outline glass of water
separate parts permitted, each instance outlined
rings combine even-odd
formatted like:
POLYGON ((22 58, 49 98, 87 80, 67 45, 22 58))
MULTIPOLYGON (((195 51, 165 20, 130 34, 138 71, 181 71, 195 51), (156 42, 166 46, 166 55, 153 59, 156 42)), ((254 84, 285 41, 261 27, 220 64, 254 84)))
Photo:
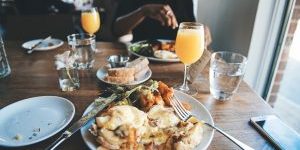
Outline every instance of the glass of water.
POLYGON ((7 76, 11 73, 11 71, 7 58, 6 53, 4 48, 4 44, 1 35, 0 38, 0 78, 3 78, 7 76))
POLYGON ((76 57, 76 67, 81 70, 90 69, 92 68, 95 60, 96 43, 95 36, 96 35, 82 34, 74 34, 67 36, 68 44, 70 46, 76 57))
POLYGON ((211 59, 209 75, 210 83, 210 91, 214 98, 220 100, 230 100, 233 94, 236 92, 243 77, 244 76, 247 59, 246 57, 240 54, 231 52, 222 51, 220 52, 216 52, 212 54, 211 59))
POLYGON ((78 70, 75 68, 61 68, 57 69, 59 77, 59 84, 62 91, 73 91, 77 89, 79 89, 80 85, 79 78, 78 70))

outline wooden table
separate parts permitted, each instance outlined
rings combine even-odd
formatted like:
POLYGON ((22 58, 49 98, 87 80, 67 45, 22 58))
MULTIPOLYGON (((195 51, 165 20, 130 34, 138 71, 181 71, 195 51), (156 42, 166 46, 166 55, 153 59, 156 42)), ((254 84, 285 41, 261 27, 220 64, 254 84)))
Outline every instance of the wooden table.
MULTIPOLYGON (((117 43, 107 43, 101 42, 97 43, 97 47, 103 53, 97 53, 95 67, 90 71, 80 72, 80 89, 72 92, 62 92, 59 88, 57 71, 54 66, 54 55, 61 53, 68 48, 65 45, 55 50, 43 52, 34 52, 30 55, 26 54, 21 47, 22 41, 5 41, 5 46, 12 71, 11 75, 3 79, 0 79, 0 109, 10 104, 23 99, 37 96, 48 95, 54 95, 64 97, 68 99, 74 103, 76 109, 76 113, 72 123, 80 118, 86 107, 96 98, 100 91, 99 86, 104 85, 96 79, 96 69, 106 64, 106 58, 108 55, 126 53, 126 49, 124 45, 117 43)), ((249 124, 250 117, 267 114, 273 114, 272 110, 263 99, 258 96, 247 84, 243 82, 238 91, 231 101, 223 102, 216 101, 208 92, 201 92, 196 97, 199 101, 205 105, 212 115, 216 125, 243 142, 256 149, 269 149, 273 147, 249 124)), ((161 80, 171 85, 177 84, 182 82, 183 74, 183 65, 179 63, 151 63, 150 66, 153 72, 152 78, 156 80, 161 80)), ((213 140, 208 149, 240 149, 219 133, 215 132, 213 140)), ((79 132, 78 132, 60 146, 59 149, 66 149, 79 150, 88 149, 84 143, 79 132)), ((46 147, 57 138, 59 134, 56 134, 55 136, 42 142, 21 148, 30 150, 41 149, 46 147)))

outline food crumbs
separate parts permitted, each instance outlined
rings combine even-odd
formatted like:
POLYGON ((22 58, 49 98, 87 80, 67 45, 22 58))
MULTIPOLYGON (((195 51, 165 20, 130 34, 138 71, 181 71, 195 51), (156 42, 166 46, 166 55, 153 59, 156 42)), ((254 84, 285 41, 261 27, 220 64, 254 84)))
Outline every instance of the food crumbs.
POLYGON ((19 134, 15 134, 17 135, 14 137, 15 140, 20 141, 22 138, 23 137, 19 134))
POLYGON ((35 133, 33 133, 33 136, 37 136, 37 134, 35 133))
POLYGON ((51 125, 53 123, 48 123, 48 125, 51 125))
POLYGON ((31 137, 27 138, 31 140, 33 138, 31 137))
POLYGON ((40 128, 35 128, 37 129, 33 129, 33 132, 40 132, 40 128))

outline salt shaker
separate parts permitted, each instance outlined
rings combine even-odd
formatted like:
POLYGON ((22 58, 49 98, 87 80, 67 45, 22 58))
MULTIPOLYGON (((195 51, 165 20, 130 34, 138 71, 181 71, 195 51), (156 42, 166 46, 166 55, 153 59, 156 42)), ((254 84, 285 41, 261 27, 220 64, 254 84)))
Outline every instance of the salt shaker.
POLYGON ((3 78, 7 76, 11 73, 11 71, 7 58, 6 51, 5 53, 4 43, 1 36, 0 37, 0 78, 3 78))

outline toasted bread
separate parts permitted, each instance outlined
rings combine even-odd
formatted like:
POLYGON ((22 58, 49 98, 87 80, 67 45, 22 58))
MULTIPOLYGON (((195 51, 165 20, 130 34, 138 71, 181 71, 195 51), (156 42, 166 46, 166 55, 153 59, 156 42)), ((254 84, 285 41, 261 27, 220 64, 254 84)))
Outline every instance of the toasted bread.
POLYGON ((128 68, 122 67, 124 68, 114 68, 108 69, 108 76, 117 77, 121 77, 134 76, 135 70, 134 68, 128 68))
POLYGON ((106 75, 105 80, 112 83, 121 84, 126 84, 134 81, 134 77, 133 75, 131 76, 123 76, 119 77, 113 76, 107 76, 106 75))
POLYGON ((148 67, 149 62, 147 58, 143 57, 140 57, 131 62, 127 64, 128 69, 129 68, 133 68, 135 69, 135 73, 137 73, 144 69, 147 65, 148 67))

